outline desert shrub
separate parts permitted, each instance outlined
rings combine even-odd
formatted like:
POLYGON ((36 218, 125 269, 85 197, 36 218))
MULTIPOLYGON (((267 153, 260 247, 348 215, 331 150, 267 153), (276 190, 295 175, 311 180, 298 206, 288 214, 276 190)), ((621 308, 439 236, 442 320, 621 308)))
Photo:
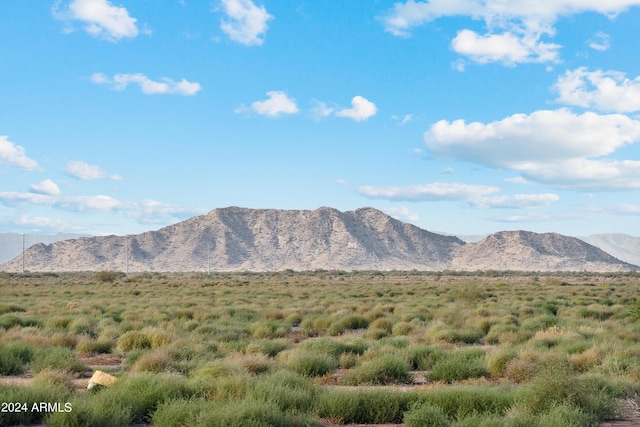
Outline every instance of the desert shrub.
POLYGON ((19 341, 16 341, 5 344, 0 343, 0 375, 18 375, 23 373, 26 369, 26 365, 31 362, 34 356, 34 349, 29 344, 19 341))
POLYGON ((54 369, 65 370, 71 372, 79 373, 83 372, 87 369, 85 364, 79 360, 75 352, 70 349, 62 347, 50 347, 46 348, 39 348, 35 353, 32 363, 33 372, 37 373, 47 368, 54 369))
POLYGON ((286 341, 280 340, 266 340, 258 343, 261 352, 265 354, 270 357, 274 357, 281 352, 287 349, 289 345, 286 341))
POLYGON ((407 383, 411 382, 411 377, 408 364, 398 356, 386 354, 365 362, 347 372, 343 379, 344 384, 355 385, 366 385, 396 383, 407 383))
POLYGON ((119 338, 117 345, 120 350, 124 352, 128 352, 133 350, 137 350, 146 349, 151 347, 151 342, 148 336, 142 332, 136 331, 128 331, 119 338))
POLYGON ((346 330, 345 326, 341 323, 337 322, 338 323, 335 322, 331 324, 327 330, 327 334, 331 336, 338 336, 343 334, 346 330))
POLYGON ((413 327, 410 323, 402 321, 393 325, 392 330, 392 334, 395 336, 409 335, 412 331, 413 327))
POLYGON ((100 271, 94 274, 94 278, 97 282, 106 283, 111 283, 126 276, 126 274, 122 272, 116 271, 100 271))
POLYGON ((462 328, 458 329, 443 329, 439 330, 433 334, 433 340, 453 344, 457 343, 468 344, 477 344, 485 335, 482 330, 475 328, 462 328))
POLYGON ((410 368, 414 370, 426 370, 431 369, 434 364, 446 356, 446 352, 442 348, 427 346, 414 346, 407 348, 406 353, 410 368))
POLYGON ((81 354, 92 354, 96 353, 101 354, 110 353, 114 345, 111 340, 100 339, 96 340, 85 338, 79 341, 75 348, 81 354))
POLYGON ((162 403, 158 406, 157 410, 153 413, 151 421, 155 427, 190 427, 196 425, 197 420, 201 413, 209 410, 215 405, 204 399, 177 399, 162 403))
POLYGON ((440 408, 449 419, 462 419, 468 416, 476 414, 485 414, 504 415, 506 411, 518 401, 523 399, 523 392, 518 389, 511 387, 501 387, 469 386, 464 385, 432 389, 421 395, 420 400, 440 408))
POLYGON ((306 316, 300 323, 300 327, 302 330, 302 332, 308 336, 317 336, 325 332, 332 322, 331 317, 327 316, 306 316))
POLYGON ((483 352, 471 351, 459 351, 449 355, 449 356, 440 360, 434 364, 428 375, 428 379, 432 381, 442 381, 450 383, 471 378, 476 378, 489 375, 484 365, 482 358, 483 352))
POLYGON ((419 404, 421 405, 416 405, 410 410, 404 414, 404 425, 407 427, 449 427, 450 425, 449 421, 442 411, 438 408, 429 404, 419 404))
POLYGON ((538 427, 555 427, 559 426, 568 427, 581 427, 591 425, 593 420, 579 408, 574 407, 566 404, 561 404, 554 406, 548 411, 540 415, 536 421, 535 426, 538 427))
POLYGON ((262 374, 271 371, 274 365, 274 361, 264 354, 250 354, 246 355, 239 353, 233 353, 226 358, 241 367, 242 369, 251 374, 262 374))
POLYGON ((249 399, 232 401, 213 405, 207 408, 207 411, 202 411, 194 425, 205 425, 211 427, 304 427, 317 426, 317 423, 305 417, 296 416, 285 414, 275 405, 265 402, 261 402, 249 399))
POLYGON ((8 313, 6 314, 0 315, 0 328, 3 328, 7 330, 15 326, 20 326, 21 324, 21 320, 18 316, 8 313))
POLYGON ((23 307, 12 304, 8 304, 0 303, 0 315, 3 315, 7 313, 18 312, 23 312, 27 311, 23 307))
POLYGON ((401 423, 405 412, 418 400, 418 394, 411 392, 400 392, 377 390, 360 390, 356 391, 328 390, 318 397, 316 405, 316 412, 319 417, 330 419, 339 424, 349 424, 353 423, 368 424, 401 423))
POLYGON ((513 359, 517 357, 517 353, 514 349, 508 348, 503 349, 498 349, 487 354, 485 359, 488 371, 493 376, 497 377, 501 377, 504 373, 506 367, 509 362, 513 359))
POLYGON ((68 391, 62 388, 49 385, 47 386, 32 385, 30 386, 4 386, 0 387, 0 402, 26 404, 27 411, 4 411, 0 412, 0 425, 4 426, 25 425, 41 424, 46 416, 46 412, 30 411, 34 404, 40 404, 40 402, 65 402, 69 400, 69 395, 68 391))
POLYGON ((68 327, 69 332, 80 335, 85 335, 91 337, 95 337, 96 335, 93 322, 86 318, 81 317, 73 319, 69 324, 68 327))
POLYGON ((33 377, 32 386, 35 387, 52 387, 65 390, 69 392, 72 392, 74 388, 72 381, 72 376, 68 371, 56 369, 45 368, 38 373, 33 377))
POLYGON ((308 351, 300 350, 293 353, 288 357, 285 366, 291 369, 301 375, 311 377, 324 375, 336 369, 337 365, 336 359, 325 354, 319 353, 315 353, 308 351))
POLYGON ((75 349, 80 339, 79 336, 73 333, 64 333, 54 333, 51 337, 51 343, 53 346, 69 348, 70 349, 75 349))
POLYGON ((73 319, 71 316, 53 316, 47 320, 46 325, 48 328, 53 329, 66 330, 73 319))
POLYGON ((303 413, 307 412, 312 408, 316 398, 320 392, 318 387, 306 379, 289 371, 280 371, 261 378, 253 387, 250 394, 256 401, 262 401, 274 404, 282 411, 293 413, 303 413))
POLYGON ((160 350, 152 350, 141 355, 131 366, 131 372, 147 372, 156 373, 163 372, 172 366, 172 360, 170 356, 166 351, 160 350))
POLYGON ((339 321, 345 328, 350 330, 367 328, 369 325, 369 320, 361 314, 353 313, 340 317, 339 321))

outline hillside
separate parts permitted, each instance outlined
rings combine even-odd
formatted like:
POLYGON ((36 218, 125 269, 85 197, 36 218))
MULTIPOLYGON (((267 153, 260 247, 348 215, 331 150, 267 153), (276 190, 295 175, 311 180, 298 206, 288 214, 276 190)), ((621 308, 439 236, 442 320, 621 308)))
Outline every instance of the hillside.
MULTIPOLYGON (((466 243, 456 237, 436 234, 396 220, 373 208, 366 208, 345 212, 325 207, 314 210, 283 210, 228 207, 213 211, 158 230, 135 235, 90 237, 32 246, 25 252, 25 266, 28 271, 97 271, 101 270, 142 271, 258 271, 329 269, 356 270, 366 269, 471 270, 499 269, 526 270, 557 270, 624 271, 639 268, 619 261, 605 252, 578 239, 557 234, 539 234, 521 231, 495 233, 476 243, 466 243)), ((21 271, 20 257, 0 267, 6 271, 21 271)))

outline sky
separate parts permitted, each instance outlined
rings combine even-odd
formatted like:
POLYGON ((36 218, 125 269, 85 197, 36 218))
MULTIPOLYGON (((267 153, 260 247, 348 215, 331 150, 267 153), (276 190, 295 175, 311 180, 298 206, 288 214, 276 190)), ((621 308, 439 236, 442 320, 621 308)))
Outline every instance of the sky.
POLYGON ((2 0, 0 12, 0 231, 31 234, 80 233, 97 235, 138 233, 156 229, 222 207, 309 209, 328 206, 344 211, 369 206, 428 230, 463 235, 520 229, 583 236, 599 233, 640 234, 640 0, 409 0, 405 1, 147 0, 2 0))

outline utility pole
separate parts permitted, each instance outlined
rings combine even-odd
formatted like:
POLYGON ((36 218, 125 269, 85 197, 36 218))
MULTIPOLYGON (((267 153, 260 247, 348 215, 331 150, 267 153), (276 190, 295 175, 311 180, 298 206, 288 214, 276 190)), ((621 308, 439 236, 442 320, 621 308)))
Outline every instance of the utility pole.
POLYGON ((22 239, 22 272, 24 275, 25 271, 25 235, 23 232, 22 239))
POLYGON ((128 276, 129 272, 129 244, 130 244, 129 240, 129 236, 127 234, 126 239, 126 273, 128 276))

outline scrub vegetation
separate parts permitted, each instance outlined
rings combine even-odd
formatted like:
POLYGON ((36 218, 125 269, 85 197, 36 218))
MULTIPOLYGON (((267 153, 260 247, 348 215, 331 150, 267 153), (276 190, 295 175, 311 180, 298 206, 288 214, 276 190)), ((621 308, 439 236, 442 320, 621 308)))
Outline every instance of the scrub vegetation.
POLYGON ((351 424, 403 424, 407 426, 598 426, 602 421, 621 418, 640 393, 640 277, 639 273, 563 274, 500 272, 356 272, 324 271, 296 272, 290 271, 271 273, 162 274, 158 273, 0 274, 0 402, 52 402, 69 403, 72 410, 0 412, 0 425, 103 426, 153 425, 158 427, 201 426, 331 426, 351 424), (119 377, 113 385, 85 390, 95 368, 119 377))

